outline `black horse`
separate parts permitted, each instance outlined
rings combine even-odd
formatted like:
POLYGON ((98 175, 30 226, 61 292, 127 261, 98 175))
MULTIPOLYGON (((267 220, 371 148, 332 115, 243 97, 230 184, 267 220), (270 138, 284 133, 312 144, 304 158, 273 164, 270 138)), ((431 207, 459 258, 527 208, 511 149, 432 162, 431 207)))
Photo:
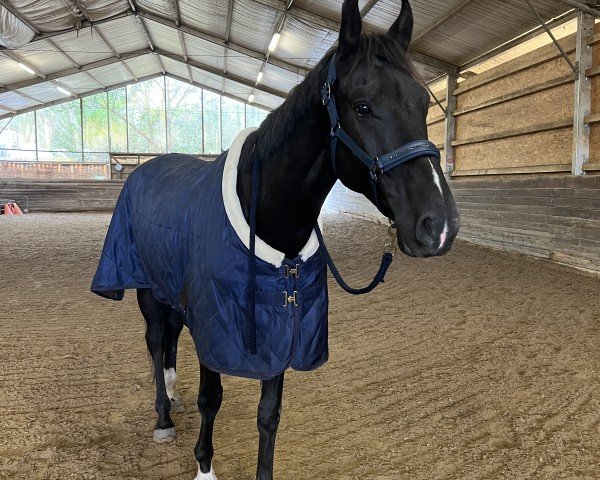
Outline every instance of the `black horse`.
MULTIPOLYGON (((426 117, 429 106, 429 94, 415 72, 406 53, 412 35, 413 17, 408 0, 402 0, 402 12, 386 34, 361 34, 362 24, 357 0, 346 0, 343 5, 339 46, 324 58, 290 94, 287 100, 267 117, 259 129, 248 136, 241 149, 237 173, 237 192, 244 216, 249 222, 253 179, 253 158, 260 157, 261 167, 256 229, 256 235, 291 259, 296 257, 311 236, 325 198, 338 178, 348 187, 365 195, 398 227, 398 247, 407 255, 418 257, 442 255, 450 249, 459 227, 458 212, 437 157, 425 154, 419 155, 387 171, 371 172, 351 149, 340 143, 331 163, 331 120, 324 105, 323 85, 328 81, 329 64, 333 60, 338 76, 331 92, 337 106, 339 123, 358 146, 371 158, 427 137, 426 117)), ((153 362, 156 381, 156 409, 158 416, 154 437, 158 441, 171 441, 176 433, 169 411, 183 407, 176 390, 176 364, 177 342, 184 322, 177 310, 155 299, 149 288, 137 288, 139 306, 147 324, 146 340, 153 362)), ((214 422, 222 401, 221 375, 201 364, 201 372, 198 407, 202 417, 201 431, 194 451, 199 466, 196 480, 214 480, 212 435, 214 422)), ((271 379, 262 381, 262 394, 258 409, 259 451, 256 479, 272 480, 275 438, 279 422, 284 378, 282 373, 271 379)))

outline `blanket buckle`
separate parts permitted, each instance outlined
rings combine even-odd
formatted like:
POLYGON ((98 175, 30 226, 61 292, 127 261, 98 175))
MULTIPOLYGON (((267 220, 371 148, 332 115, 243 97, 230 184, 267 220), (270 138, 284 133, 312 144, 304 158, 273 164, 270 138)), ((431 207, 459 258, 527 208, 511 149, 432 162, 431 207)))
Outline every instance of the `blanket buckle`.
POLYGON ((299 266, 297 263, 294 268, 289 267, 291 266, 286 265, 286 269, 285 278, 289 278, 291 277, 295 278, 299 278, 299 266))
POLYGON ((283 306, 286 307, 289 305, 298 306, 297 300, 297 296, 298 292, 294 291, 291 295, 286 291, 283 292, 284 296, 284 302, 283 306))

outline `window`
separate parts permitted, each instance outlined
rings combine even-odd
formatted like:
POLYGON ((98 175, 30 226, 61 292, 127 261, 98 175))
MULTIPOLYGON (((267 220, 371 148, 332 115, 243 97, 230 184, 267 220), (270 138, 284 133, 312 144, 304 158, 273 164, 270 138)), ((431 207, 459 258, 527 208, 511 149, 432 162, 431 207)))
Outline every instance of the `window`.
POLYGON ((125 88, 120 88, 108 92, 108 111, 110 127, 109 128, 109 146, 111 152, 128 152, 127 137, 127 93, 125 88))
POLYGON ((258 127, 266 117, 269 112, 259 108, 247 104, 246 109, 246 127, 258 127))
POLYGON ((222 99, 222 149, 228 149, 239 132, 245 128, 245 111, 244 104, 240 102, 224 97, 222 99))
POLYGON ((0 121, 0 161, 36 161, 35 126, 35 114, 31 112, 0 121))
POLYGON ((204 91, 203 101, 204 119, 204 153, 211 154, 219 154, 222 152, 221 147, 221 129, 220 96, 211 92, 204 91))
POLYGON ((73 162, 82 160, 82 142, 80 102, 77 100, 41 109, 37 113, 37 137, 39 153, 37 158, 41 161, 73 162))
POLYGON ((203 150, 202 119, 203 114, 202 97, 202 89, 167 77, 167 151, 191 154, 200 154, 203 150))
POLYGON ((166 151, 164 88, 164 78, 158 78, 127 86, 128 129, 129 151, 137 153, 165 153, 166 151))
MULTIPOLYGON (((91 96, 82 98, 83 116, 83 135, 84 140, 83 144, 84 152, 88 153, 109 152, 108 120, 107 101, 107 97, 106 92, 91 96)), ((89 160, 87 154, 83 160, 89 160)))

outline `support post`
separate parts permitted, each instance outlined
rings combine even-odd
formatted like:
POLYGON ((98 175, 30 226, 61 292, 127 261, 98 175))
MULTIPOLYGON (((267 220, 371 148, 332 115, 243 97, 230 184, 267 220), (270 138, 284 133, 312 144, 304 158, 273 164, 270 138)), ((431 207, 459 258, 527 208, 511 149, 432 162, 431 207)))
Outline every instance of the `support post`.
POLYGON ((452 146, 452 142, 455 140, 456 132, 456 119, 454 115, 457 105, 457 99, 454 93, 457 87, 457 76, 449 75, 447 77, 447 87, 446 98, 447 104, 446 109, 445 132, 445 140, 444 149, 446 160, 445 172, 447 177, 453 172, 455 160, 455 147, 452 146))
POLYGON ((591 114, 591 106, 592 88, 591 81, 586 75, 586 70, 592 67, 592 51, 591 47, 587 45, 587 38, 593 34, 594 26, 594 16, 579 11, 577 18, 576 49, 576 62, 578 67, 574 90, 575 103, 574 108, 572 172, 575 175, 584 175, 583 166, 589 160, 590 152, 590 130, 589 126, 585 124, 585 116, 591 114))

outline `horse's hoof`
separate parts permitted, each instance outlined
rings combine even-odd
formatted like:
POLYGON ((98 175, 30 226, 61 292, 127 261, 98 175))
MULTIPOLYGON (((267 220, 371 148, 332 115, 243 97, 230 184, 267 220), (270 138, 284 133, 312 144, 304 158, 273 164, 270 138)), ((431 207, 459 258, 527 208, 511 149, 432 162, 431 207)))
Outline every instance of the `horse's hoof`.
POLYGON ((183 401, 180 399, 171 399, 171 403, 170 412, 173 413, 181 413, 185 412, 185 407, 183 401))
POLYGON ((207 473, 202 473, 198 464, 198 473, 194 480, 218 480, 217 477, 214 472, 212 465, 210 471, 207 473))
POLYGON ((168 443, 174 440, 176 436, 175 427, 164 429, 155 429, 153 433, 153 440, 158 443, 168 443))

